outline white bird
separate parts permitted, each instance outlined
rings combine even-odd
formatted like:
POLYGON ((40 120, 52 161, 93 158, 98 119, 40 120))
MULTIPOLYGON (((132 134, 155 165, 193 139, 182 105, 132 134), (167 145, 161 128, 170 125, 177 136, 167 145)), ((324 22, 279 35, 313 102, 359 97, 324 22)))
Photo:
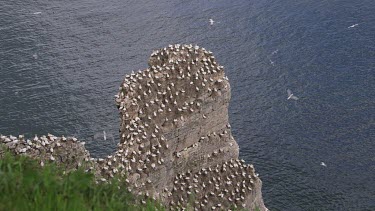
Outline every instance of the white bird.
POLYGON ((359 25, 360 24, 355 24, 348 27, 349 28, 353 28, 359 25))
POLYGON ((103 130, 102 132, 95 133, 92 140, 95 141, 113 141, 116 139, 113 136, 113 135, 105 133, 107 132, 103 130))
MULTIPOLYGON (((210 25, 213 25, 215 21, 213 19, 209 19, 210 25)), ((219 23, 219 22, 218 21, 218 23, 219 23)))
POLYGON ((323 167, 327 167, 327 165, 323 162, 322 161, 320 165, 325 166, 323 167))
POLYGON ((37 15, 38 15, 42 13, 43 12, 35 12, 32 14, 37 15))
POLYGON ((298 100, 299 98, 294 95, 293 94, 289 88, 287 91, 288 96, 287 100, 293 99, 294 100, 298 100))

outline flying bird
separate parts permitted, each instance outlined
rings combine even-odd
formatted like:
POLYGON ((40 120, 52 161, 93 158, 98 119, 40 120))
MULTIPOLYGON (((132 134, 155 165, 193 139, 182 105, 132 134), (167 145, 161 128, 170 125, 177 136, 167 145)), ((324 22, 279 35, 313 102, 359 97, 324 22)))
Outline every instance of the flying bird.
POLYGON ((37 15, 38 15, 42 13, 43 12, 35 12, 32 14, 37 15))
POLYGON ((114 137, 113 136, 111 133, 107 134, 108 133, 104 130, 101 132, 99 132, 95 134, 92 138, 93 138, 93 141, 111 141, 109 142, 115 141, 114 137))
POLYGON ((275 66, 273 61, 270 59, 269 60, 271 65, 275 66))
POLYGON ((219 23, 221 22, 217 22, 212 19, 209 19, 210 26, 211 25, 215 24, 214 23, 214 22, 219 23))
POLYGON ((323 162, 322 161, 320 165, 326 167, 328 166, 323 162))
POLYGON ((287 92, 288 95, 287 100, 293 99, 294 100, 298 100, 299 98, 294 95, 291 91, 292 90, 288 89, 287 92))
POLYGON ((360 24, 355 24, 348 27, 349 28, 353 28, 359 25, 360 24))

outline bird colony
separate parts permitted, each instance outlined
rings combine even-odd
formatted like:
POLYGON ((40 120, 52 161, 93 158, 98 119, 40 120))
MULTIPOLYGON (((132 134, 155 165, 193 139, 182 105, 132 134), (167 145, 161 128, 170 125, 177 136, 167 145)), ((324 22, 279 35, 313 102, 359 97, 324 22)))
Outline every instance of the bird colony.
POLYGON ((218 64, 211 52, 198 46, 175 44, 153 52, 148 62, 148 68, 125 76, 115 100, 121 117, 120 134, 120 142, 115 153, 104 158, 96 159, 90 158, 82 143, 78 142, 75 138, 55 137, 50 135, 32 140, 26 140, 22 137, 12 137, 0 136, 0 142, 17 154, 28 154, 34 157, 40 156, 41 162, 57 162, 64 163, 58 153, 64 153, 58 150, 64 148, 67 142, 71 143, 66 151, 74 150, 83 152, 77 161, 68 161, 79 167, 84 161, 87 171, 91 171, 97 176, 98 182, 105 182, 116 176, 122 177, 126 181, 128 190, 137 195, 141 203, 145 203, 147 199, 159 200, 172 209, 177 210, 193 209, 198 210, 226 210, 244 208, 253 210, 256 206, 262 210, 266 210, 261 195, 261 182, 253 167, 238 159, 239 150, 238 145, 232 136, 230 126, 228 122, 228 107, 230 99, 230 86, 223 67, 218 64))

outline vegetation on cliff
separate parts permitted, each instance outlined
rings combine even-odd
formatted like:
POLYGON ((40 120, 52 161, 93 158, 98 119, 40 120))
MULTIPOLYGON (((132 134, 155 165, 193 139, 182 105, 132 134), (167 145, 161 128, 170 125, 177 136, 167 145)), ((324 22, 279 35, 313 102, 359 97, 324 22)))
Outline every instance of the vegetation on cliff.
POLYGON ((115 178, 111 180, 111 184, 107 183, 103 183, 95 184, 94 175, 83 171, 82 169, 65 174, 62 169, 53 164, 47 164, 42 168, 37 161, 28 158, 24 156, 14 156, 7 152, 0 160, 0 210, 164 210, 159 204, 149 201, 145 204, 136 204, 135 196, 126 191, 126 187, 124 183, 119 181, 115 178))

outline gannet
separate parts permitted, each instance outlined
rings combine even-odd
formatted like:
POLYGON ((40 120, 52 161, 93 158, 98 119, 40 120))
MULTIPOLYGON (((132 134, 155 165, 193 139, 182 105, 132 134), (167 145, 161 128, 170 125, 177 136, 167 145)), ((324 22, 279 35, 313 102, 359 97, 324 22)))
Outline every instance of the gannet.
POLYGON ((348 27, 349 28, 353 28, 359 25, 360 24, 355 24, 348 27))
POLYGON ((293 95, 293 94, 289 88, 287 91, 288 96, 287 100, 293 99, 294 100, 298 100, 299 98, 293 95))

